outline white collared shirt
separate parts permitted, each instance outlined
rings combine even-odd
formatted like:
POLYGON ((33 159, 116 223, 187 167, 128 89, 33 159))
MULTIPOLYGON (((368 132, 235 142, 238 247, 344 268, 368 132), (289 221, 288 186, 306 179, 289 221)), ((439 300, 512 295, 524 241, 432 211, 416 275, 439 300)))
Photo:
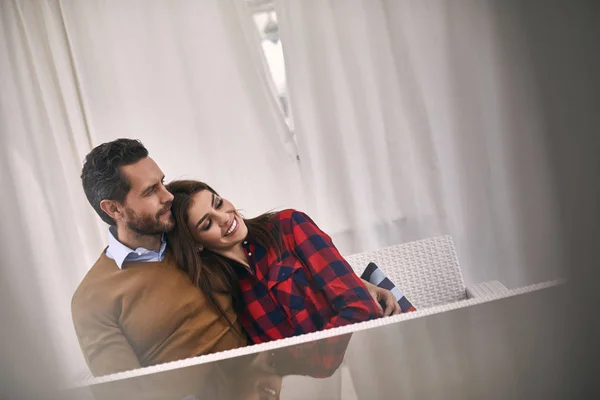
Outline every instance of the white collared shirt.
POLYGON ((118 267, 121 269, 125 261, 130 262, 155 262, 162 261, 164 258, 166 247, 166 242, 164 233, 161 238, 161 246, 158 252, 140 247, 134 250, 121 243, 117 238, 117 234, 116 227, 112 226, 108 230, 108 247, 106 251, 106 255, 115 261, 118 267))

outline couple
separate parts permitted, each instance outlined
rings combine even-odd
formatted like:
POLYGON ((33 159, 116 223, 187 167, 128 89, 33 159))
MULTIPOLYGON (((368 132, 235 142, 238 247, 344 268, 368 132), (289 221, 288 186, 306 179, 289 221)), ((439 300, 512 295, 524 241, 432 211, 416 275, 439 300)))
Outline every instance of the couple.
POLYGON ((327 237, 305 213, 293 210, 265 214, 251 219, 244 219, 231 203, 206 184, 189 180, 164 183, 164 174, 138 140, 119 139, 97 146, 87 155, 81 174, 84 191, 92 207, 109 226, 108 245, 77 288, 72 300, 72 317, 79 342, 92 374, 98 376, 279 339, 399 313, 400 308, 391 292, 360 280, 327 237))

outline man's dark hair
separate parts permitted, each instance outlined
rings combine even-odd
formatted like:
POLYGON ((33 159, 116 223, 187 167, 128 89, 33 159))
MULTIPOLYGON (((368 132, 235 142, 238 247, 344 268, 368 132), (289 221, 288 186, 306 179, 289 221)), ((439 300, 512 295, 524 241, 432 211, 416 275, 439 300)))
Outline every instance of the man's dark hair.
POLYGON ((148 156, 148 151, 139 140, 121 138, 110 142, 101 144, 96 147, 86 156, 82 170, 81 177, 84 191, 88 200, 101 219, 110 225, 115 225, 115 221, 99 207, 102 200, 114 200, 123 203, 130 188, 130 184, 127 178, 121 171, 120 167, 133 164, 148 156))

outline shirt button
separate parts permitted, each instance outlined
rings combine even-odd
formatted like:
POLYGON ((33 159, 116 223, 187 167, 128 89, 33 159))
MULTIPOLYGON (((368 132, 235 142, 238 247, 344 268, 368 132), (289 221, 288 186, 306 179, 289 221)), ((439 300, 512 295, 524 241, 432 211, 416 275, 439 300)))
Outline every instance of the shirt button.
POLYGON ((246 241, 244 241, 243 244, 245 245, 249 242, 246 241))
POLYGON ((252 256, 252 253, 250 252, 248 252, 248 256, 252 256))

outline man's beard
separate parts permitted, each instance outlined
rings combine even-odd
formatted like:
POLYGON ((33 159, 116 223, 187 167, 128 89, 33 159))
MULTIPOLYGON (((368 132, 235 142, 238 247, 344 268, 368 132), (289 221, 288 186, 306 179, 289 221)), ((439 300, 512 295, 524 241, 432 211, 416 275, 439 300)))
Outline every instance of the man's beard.
POLYGON ((173 229, 174 227, 174 220, 172 214, 167 222, 161 222, 160 215, 166 211, 162 210, 154 216, 147 214, 137 214, 131 209, 127 208, 126 211, 128 219, 127 225, 129 229, 138 234, 147 236, 163 234, 173 229))

